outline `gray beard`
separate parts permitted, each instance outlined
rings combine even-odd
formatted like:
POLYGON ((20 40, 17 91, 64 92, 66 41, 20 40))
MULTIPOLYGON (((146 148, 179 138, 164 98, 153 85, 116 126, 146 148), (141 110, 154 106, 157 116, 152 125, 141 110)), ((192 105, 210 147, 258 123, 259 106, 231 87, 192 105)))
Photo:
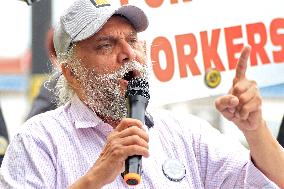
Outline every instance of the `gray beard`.
POLYGON ((148 66, 146 65, 142 65, 135 61, 126 63, 121 66, 121 68, 113 73, 107 74, 98 74, 93 70, 88 70, 87 68, 83 67, 80 61, 72 61, 72 68, 76 76, 80 82, 83 89, 85 93, 85 98, 84 102, 92 111, 96 113, 100 116, 104 118, 110 118, 115 121, 118 121, 127 116, 126 99, 120 88, 120 86, 118 82, 124 75, 130 71, 136 70, 140 72, 141 76, 142 77, 147 80, 149 75, 148 66))
POLYGON ((119 120, 127 116, 126 101, 123 95, 120 90, 118 83, 118 81, 113 78, 110 78, 107 74, 105 77, 99 78, 101 77, 95 78, 94 77, 91 81, 90 78, 84 87, 86 96, 86 98, 85 103, 95 112, 99 115, 105 117, 109 117, 113 119, 114 120, 119 120))

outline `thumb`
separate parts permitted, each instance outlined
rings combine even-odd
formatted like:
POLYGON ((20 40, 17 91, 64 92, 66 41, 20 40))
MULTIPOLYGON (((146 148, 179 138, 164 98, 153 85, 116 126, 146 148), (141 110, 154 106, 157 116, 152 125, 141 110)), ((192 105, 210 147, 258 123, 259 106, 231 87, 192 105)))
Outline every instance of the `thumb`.
POLYGON ((239 99, 235 96, 230 94, 223 96, 216 99, 215 104, 216 109, 221 112, 222 112, 228 108, 232 108, 236 107, 239 103, 239 99))

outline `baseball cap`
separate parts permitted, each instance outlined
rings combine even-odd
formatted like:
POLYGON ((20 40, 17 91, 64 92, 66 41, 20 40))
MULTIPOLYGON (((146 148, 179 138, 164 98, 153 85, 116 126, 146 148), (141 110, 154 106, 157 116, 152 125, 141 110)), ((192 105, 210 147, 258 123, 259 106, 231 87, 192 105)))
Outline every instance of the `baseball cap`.
POLYGON ((106 0, 77 0, 70 6, 60 18, 59 22, 55 28, 53 40, 57 56, 64 55, 68 50, 71 44, 88 38, 92 36, 99 31, 112 15, 121 15, 125 17, 133 26, 137 32, 141 32, 147 29, 149 23, 146 14, 139 8, 133 5, 126 5, 122 6, 112 3, 106 0))

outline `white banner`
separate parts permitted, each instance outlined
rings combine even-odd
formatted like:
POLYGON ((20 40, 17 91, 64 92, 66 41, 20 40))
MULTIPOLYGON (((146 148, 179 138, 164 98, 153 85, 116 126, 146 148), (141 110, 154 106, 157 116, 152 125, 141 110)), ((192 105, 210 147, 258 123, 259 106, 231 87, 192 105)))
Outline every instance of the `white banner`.
POLYGON ((259 87, 263 87, 278 84, 284 82, 284 2, 280 0, 261 1, 255 0, 245 1, 247 0, 192 0, 120 0, 121 4, 133 4, 143 9, 147 14, 150 21, 150 25, 147 31, 141 35, 146 39, 149 49, 149 57, 153 64, 153 76, 151 84, 151 101, 152 105, 161 105, 214 95, 223 93, 227 93, 232 84, 237 59, 243 46, 247 44, 251 45, 252 51, 248 64, 247 77, 257 81, 259 87), (215 88, 211 88, 207 87, 204 81, 205 73, 208 68, 215 68, 221 72, 221 83, 215 88))

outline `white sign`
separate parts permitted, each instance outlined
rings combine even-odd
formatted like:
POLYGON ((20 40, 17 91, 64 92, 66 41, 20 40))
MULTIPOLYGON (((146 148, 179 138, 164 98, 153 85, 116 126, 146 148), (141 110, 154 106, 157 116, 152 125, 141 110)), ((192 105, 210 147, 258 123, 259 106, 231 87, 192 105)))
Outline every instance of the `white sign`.
POLYGON ((148 30, 142 34, 148 43, 149 51, 149 56, 153 64, 153 78, 151 84, 151 101, 152 105, 162 105, 170 103, 178 102, 215 95, 227 92, 231 86, 235 71, 236 62, 242 48, 245 44, 249 44, 252 48, 252 52, 248 64, 247 77, 257 81, 259 87, 263 87, 277 84, 284 83, 284 2, 280 0, 261 1, 255 0, 246 1, 246 0, 175 0, 119 0, 123 4, 133 4, 143 9, 148 15, 150 22, 148 30), (206 70, 210 68, 215 68, 221 72, 221 84, 215 88, 208 88, 205 84, 204 79, 206 70))

